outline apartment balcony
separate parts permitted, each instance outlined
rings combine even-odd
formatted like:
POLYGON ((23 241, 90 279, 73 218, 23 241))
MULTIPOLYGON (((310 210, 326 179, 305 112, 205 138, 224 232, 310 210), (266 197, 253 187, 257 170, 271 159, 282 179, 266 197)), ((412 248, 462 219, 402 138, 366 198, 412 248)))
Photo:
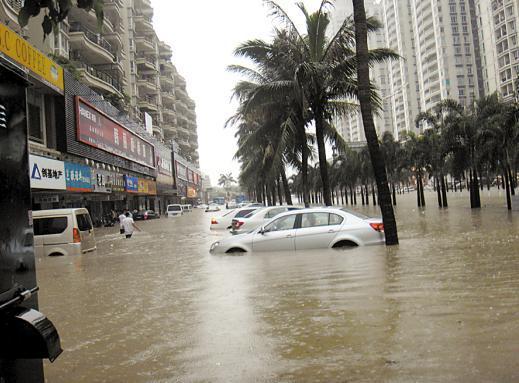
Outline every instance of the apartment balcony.
POLYGON ((119 77, 115 73, 100 69, 97 67, 89 65, 83 62, 73 62, 81 76, 81 81, 93 89, 105 94, 106 93, 115 94, 122 97, 123 89, 123 84, 119 77))
POLYGON ((172 109, 163 106, 162 111, 163 118, 170 120, 176 117, 176 112, 172 109))
POLYGON ((174 126, 176 130, 176 128, 178 123, 177 114, 175 113, 166 113, 164 114, 163 115, 163 120, 164 124, 172 126, 174 126))
POLYGON ((161 75, 165 75, 174 76, 176 69, 172 63, 171 62, 171 61, 161 58, 160 61, 160 69, 161 75))
POLYGON ((141 110, 142 112, 146 112, 150 114, 154 114, 158 113, 158 108, 155 97, 143 96, 145 97, 139 97, 138 102, 138 106, 141 110))
POLYGON ((163 105, 164 105, 176 111, 175 102, 176 102, 175 95, 173 92, 163 92, 165 91, 161 92, 162 100, 163 105))
POLYGON ((168 60, 170 60, 171 57, 173 53, 171 47, 167 44, 166 43, 161 41, 160 43, 159 41, 159 54, 161 58, 168 60))
POLYGON ((138 66, 138 69, 139 73, 147 73, 151 72, 155 73, 158 72, 155 59, 153 56, 149 56, 139 55, 141 56, 136 56, 135 61, 138 66))
POLYGON ((146 15, 139 11, 136 11, 134 17, 133 15, 133 19, 135 26, 135 30, 139 33, 145 34, 148 33, 153 33, 154 31, 153 24, 151 16, 146 15))
POLYGON ((159 91, 155 81, 154 77, 148 76, 142 76, 137 79, 137 86, 139 91, 139 95, 156 95, 159 91))
POLYGON ((153 124, 153 135, 160 138, 164 138, 164 134, 163 129, 159 126, 155 124, 153 124))
POLYGON ((153 9, 150 0, 135 0, 134 7, 134 8, 139 10, 141 13, 149 16, 153 15, 153 9))
POLYGON ((175 83, 173 77, 170 75, 162 75, 161 73, 160 78, 160 84, 166 86, 164 87, 169 89, 173 88, 175 85, 175 83))
POLYGON ((152 54, 156 53, 154 37, 147 35, 145 36, 135 36, 135 43, 137 51, 145 54, 152 54))
POLYGON ((89 64, 96 64, 113 63, 116 59, 116 51, 110 43, 104 38, 98 34, 90 30, 78 23, 70 23, 69 40, 70 50, 81 52, 81 56, 85 58, 89 64))

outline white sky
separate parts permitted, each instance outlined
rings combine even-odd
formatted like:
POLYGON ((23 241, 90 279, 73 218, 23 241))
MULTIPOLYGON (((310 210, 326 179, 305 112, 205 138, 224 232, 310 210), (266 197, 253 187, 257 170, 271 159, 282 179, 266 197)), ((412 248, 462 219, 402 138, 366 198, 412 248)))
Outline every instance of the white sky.
MULTIPOLYGON (((154 11, 154 26, 159 38, 172 46, 173 54, 172 60, 181 74, 186 78, 188 93, 196 103, 200 164, 202 172, 209 175, 214 187, 221 173, 232 172, 236 179, 239 174, 239 164, 232 160, 237 147, 233 129, 224 127, 225 121, 235 112, 235 106, 230 101, 233 87, 239 77, 226 71, 227 65, 239 62, 232 54, 235 47, 246 40, 256 38, 268 39, 272 33, 273 20, 268 17, 268 10, 261 0, 202 0, 196 1, 174 0, 151 0, 154 11)), ((301 24, 301 13, 295 6, 294 0, 279 0, 278 4, 282 5, 293 19, 301 24)), ((316 10, 321 0, 303 0, 310 12, 316 10)))

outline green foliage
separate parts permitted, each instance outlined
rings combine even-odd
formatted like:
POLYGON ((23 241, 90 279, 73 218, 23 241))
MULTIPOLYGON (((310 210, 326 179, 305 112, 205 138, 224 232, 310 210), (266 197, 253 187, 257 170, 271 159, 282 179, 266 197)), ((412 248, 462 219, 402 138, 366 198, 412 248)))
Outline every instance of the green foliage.
MULTIPOLYGON (((42 26, 44 38, 52 32, 57 30, 57 26, 66 18, 70 10, 74 6, 72 0, 25 0, 23 6, 19 12, 18 17, 18 21, 21 27, 25 27, 29 22, 30 18, 38 16, 42 10, 45 14, 43 19, 42 26)), ((88 12, 92 9, 94 10, 98 21, 98 27, 101 29, 104 17, 103 6, 104 0, 77 0, 77 7, 88 12)))

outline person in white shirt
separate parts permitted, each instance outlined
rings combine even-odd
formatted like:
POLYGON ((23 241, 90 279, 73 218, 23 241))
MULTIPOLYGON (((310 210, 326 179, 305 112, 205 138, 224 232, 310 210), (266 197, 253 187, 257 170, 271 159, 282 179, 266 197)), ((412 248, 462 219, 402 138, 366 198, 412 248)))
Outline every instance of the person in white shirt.
POLYGON ((124 234, 125 231, 124 230, 123 222, 126 217, 126 216, 123 211, 118 217, 119 222, 120 226, 120 234, 124 234))
POLYGON ((130 217, 130 213, 126 211, 125 215, 125 219, 124 217, 123 222, 124 233, 127 239, 131 238, 132 234, 133 234, 134 230, 141 231, 140 228, 135 225, 133 218, 130 217))

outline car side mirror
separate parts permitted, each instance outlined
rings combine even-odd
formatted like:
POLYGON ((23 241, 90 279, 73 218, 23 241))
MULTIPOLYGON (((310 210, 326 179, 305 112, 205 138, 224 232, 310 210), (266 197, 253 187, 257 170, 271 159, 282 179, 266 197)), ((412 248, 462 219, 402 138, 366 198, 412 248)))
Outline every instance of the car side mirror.
POLYGON ((259 234, 264 235, 266 231, 264 227, 261 227, 259 231, 259 234))

